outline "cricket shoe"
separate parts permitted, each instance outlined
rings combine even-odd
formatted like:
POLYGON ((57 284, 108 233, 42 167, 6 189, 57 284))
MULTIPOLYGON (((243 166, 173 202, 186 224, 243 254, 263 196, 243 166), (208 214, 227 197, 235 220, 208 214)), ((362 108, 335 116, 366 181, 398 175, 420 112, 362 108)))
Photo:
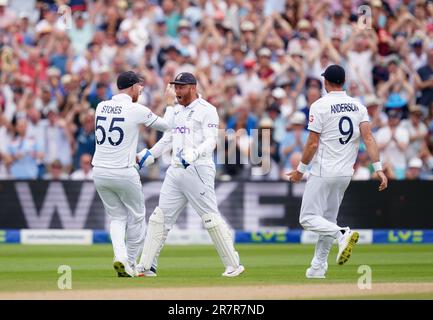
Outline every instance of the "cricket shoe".
POLYGON ((235 277, 241 274, 245 271, 245 269, 243 265, 239 265, 237 268, 231 267, 233 266, 228 266, 225 271, 222 275, 222 276, 229 277, 235 277))
POLYGON ((138 264, 135 269, 135 273, 136 277, 155 277, 157 276, 156 269, 153 267, 150 268, 150 270, 145 270, 143 265, 142 264, 138 264))
POLYGON ((351 231, 348 227, 343 235, 339 240, 339 250, 336 261, 338 265, 342 265, 347 262, 350 257, 352 253, 352 250, 354 246, 358 241, 359 237, 359 233, 355 231, 351 231))
POLYGON ((313 279, 322 279, 326 278, 326 274, 328 266, 326 262, 322 267, 318 267, 318 268, 311 266, 306 271, 306 278, 313 279))
POLYGON ((135 273, 133 269, 131 268, 127 262, 123 262, 118 260, 115 260, 113 264, 114 269, 115 269, 118 274, 118 277, 134 277, 135 273))

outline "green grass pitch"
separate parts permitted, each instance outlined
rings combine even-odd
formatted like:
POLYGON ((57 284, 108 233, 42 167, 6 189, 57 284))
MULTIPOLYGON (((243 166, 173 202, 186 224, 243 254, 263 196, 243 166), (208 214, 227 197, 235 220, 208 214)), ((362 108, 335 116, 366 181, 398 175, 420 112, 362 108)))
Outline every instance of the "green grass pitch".
MULTIPOLYGON (((319 283, 356 283, 361 275, 357 272, 360 265, 371 266, 373 283, 386 282, 433 282, 433 245, 422 244, 414 245, 358 245, 354 250, 352 257, 346 265, 340 267, 334 263, 338 247, 334 246, 329 258, 329 268, 326 280, 309 280, 305 278, 305 270, 308 266, 314 250, 313 245, 279 245, 264 244, 262 245, 236 245, 243 263, 246 267, 246 271, 241 277, 229 279, 222 277, 223 268, 214 248, 210 246, 166 246, 160 258, 157 278, 140 278, 126 279, 118 278, 112 268, 112 249, 110 245, 72 246, 0 245, 0 292, 58 290, 57 281, 60 276, 57 272, 60 265, 68 265, 72 268, 73 289, 106 289, 156 287, 184 287, 234 285, 265 285, 319 283)), ((418 295, 422 298, 433 299, 433 293, 418 295)), ((405 298, 400 294, 398 298, 405 298)))

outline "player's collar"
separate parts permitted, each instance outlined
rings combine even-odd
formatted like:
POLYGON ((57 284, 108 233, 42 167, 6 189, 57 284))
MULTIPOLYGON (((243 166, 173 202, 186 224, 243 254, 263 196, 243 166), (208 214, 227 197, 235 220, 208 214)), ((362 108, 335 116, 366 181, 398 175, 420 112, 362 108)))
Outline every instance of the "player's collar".
POLYGON ((340 91, 332 91, 327 94, 331 95, 346 95, 346 91, 344 90, 340 91))
POLYGON ((129 100, 127 101, 132 102, 132 98, 128 95, 124 93, 119 93, 121 94, 114 95, 112 98, 112 100, 120 101, 125 100, 129 100))
POLYGON ((184 107, 190 109, 194 107, 198 101, 202 98, 201 94, 198 94, 198 98, 194 100, 187 106, 184 107))

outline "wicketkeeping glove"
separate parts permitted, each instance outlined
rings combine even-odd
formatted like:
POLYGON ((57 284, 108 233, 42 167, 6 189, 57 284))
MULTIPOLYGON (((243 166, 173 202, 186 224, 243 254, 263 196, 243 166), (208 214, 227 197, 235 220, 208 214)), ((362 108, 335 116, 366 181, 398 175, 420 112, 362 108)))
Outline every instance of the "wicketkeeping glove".
POLYGON ((199 156, 199 154, 197 150, 193 149, 188 149, 183 152, 183 160, 189 164, 191 164, 197 160, 199 156))
POLYGON ((136 156, 138 160, 138 165, 141 170, 143 167, 143 165, 147 167, 153 163, 154 163, 155 159, 151 152, 146 148, 144 149, 136 155, 136 156))

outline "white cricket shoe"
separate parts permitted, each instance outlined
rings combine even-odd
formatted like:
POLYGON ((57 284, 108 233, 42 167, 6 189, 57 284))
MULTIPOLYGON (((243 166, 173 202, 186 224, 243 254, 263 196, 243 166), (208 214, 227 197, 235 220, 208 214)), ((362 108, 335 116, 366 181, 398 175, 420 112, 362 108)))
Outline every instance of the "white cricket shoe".
POLYGON ((306 271, 306 278, 313 279, 322 279, 326 278, 326 274, 328 266, 326 262, 322 267, 314 268, 316 267, 310 266, 306 271))
POLYGON ((354 246, 358 241, 359 237, 359 233, 355 231, 351 231, 348 227, 346 231, 344 234, 339 240, 339 250, 336 261, 338 265, 342 265, 347 262, 350 257, 352 253, 352 250, 354 246))
POLYGON ((157 276, 156 269, 153 267, 150 268, 150 270, 145 270, 143 265, 142 264, 138 264, 135 269, 135 273, 136 277, 155 277, 157 276))
POLYGON ((118 274, 118 277, 134 277, 135 273, 133 269, 131 268, 127 262, 125 262, 118 260, 114 260, 113 265, 114 268, 118 274))
POLYGON ((228 266, 225 271, 222 275, 222 276, 229 277, 235 277, 241 274, 245 271, 245 269, 243 265, 239 265, 237 268, 231 267, 233 266, 228 266))

